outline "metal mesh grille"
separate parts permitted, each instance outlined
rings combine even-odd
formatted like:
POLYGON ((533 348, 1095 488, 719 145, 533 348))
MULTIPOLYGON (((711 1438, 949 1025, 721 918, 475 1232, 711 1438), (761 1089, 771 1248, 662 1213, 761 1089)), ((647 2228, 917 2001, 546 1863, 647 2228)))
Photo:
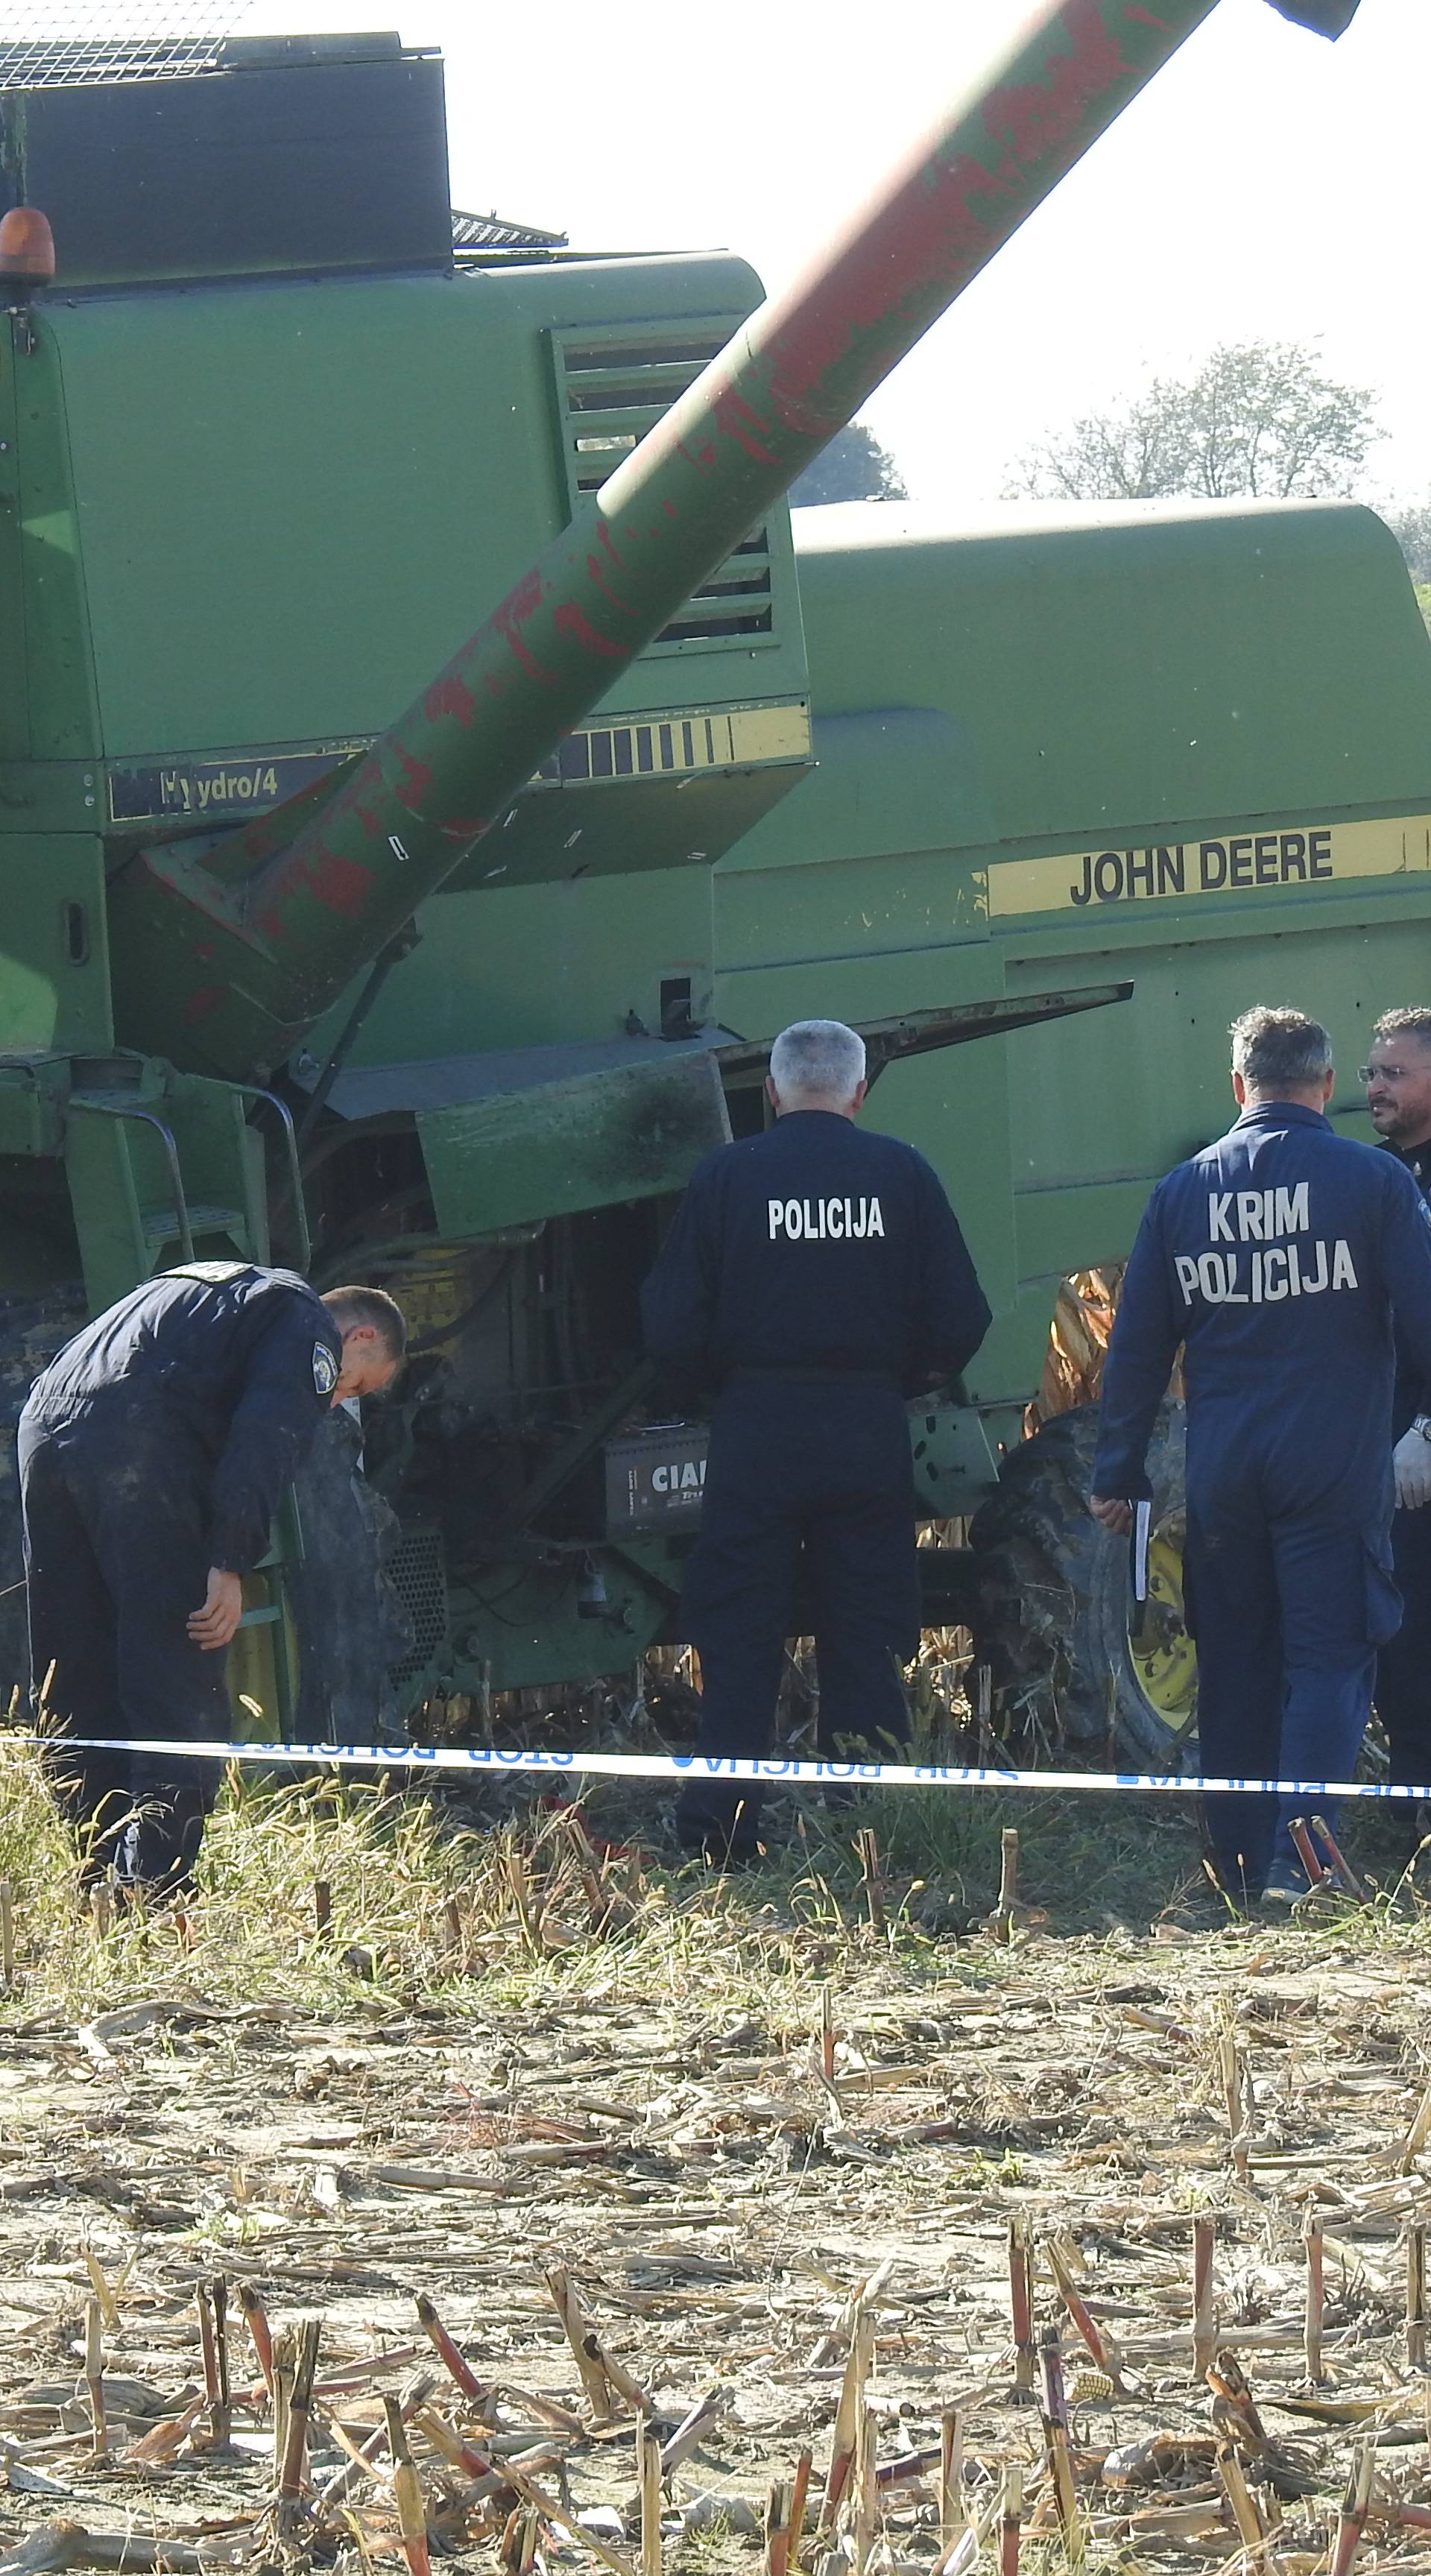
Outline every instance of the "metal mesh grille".
POLYGON ((396 1692, 420 1677, 442 1655, 448 1635, 448 1608, 443 1541, 439 1531, 425 1530, 405 1534, 385 1566, 385 1578, 411 1619, 414 1632, 413 1642, 404 1658, 390 1667, 390 1678, 396 1692))
POLYGON ((219 69, 225 40, 247 14, 253 0, 216 0, 203 8, 201 25, 183 0, 108 0, 44 0, 42 5, 9 10, 0 50, 0 88, 41 88, 184 76, 219 69))
POLYGON ((452 215, 454 249, 469 252, 561 249, 567 246, 568 235, 500 218, 494 213, 482 216, 454 209, 452 215))

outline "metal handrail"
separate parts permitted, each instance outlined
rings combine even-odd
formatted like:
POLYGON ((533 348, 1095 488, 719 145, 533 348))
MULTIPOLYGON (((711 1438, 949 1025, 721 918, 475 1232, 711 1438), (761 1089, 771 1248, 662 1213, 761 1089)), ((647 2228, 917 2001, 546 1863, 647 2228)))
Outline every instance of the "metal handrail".
POLYGON ((278 1115, 283 1126, 289 1169, 292 1201, 301 1252, 300 1268, 305 1277, 311 1267, 312 1243, 307 1214, 298 1137, 292 1111, 279 1094, 259 1086, 238 1084, 229 1086, 246 1098, 267 1103, 278 1115))
POLYGON ((193 1262, 195 1249, 190 1215, 176 1140, 169 1126, 152 1111, 136 1106, 70 1093, 66 1108, 145 1123, 155 1131, 161 1140, 169 1170, 182 1257, 185 1262, 193 1262))

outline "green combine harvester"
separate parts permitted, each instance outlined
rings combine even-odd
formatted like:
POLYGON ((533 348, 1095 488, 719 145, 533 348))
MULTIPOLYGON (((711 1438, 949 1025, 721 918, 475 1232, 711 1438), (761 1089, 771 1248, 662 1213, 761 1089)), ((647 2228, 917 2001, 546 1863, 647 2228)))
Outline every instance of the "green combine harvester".
MULTIPOLYGON (((1154 1616, 1129 1647, 1122 1554, 1082 1513, 1089 1423, 1074 1413, 1022 1441, 1060 1279, 1125 1253, 1150 1183, 1225 1120, 1225 1023, 1248 1000, 1291 994, 1328 1020, 1350 1065, 1376 1008, 1414 992, 1431 898, 1431 653, 1395 543, 1369 512, 1329 507, 1011 516, 958 535, 894 506, 796 514, 786 486, 1217 1, 1047 0, 1023 40, 790 293, 769 306, 736 258, 581 258, 555 235, 451 213, 440 61, 389 37, 0 50, 0 858, 7 912, 0 994, 0 1360, 13 1418, 34 1369, 81 1315, 180 1259, 268 1259, 393 1287, 414 1327, 404 1389, 358 1433, 339 1417, 254 1586, 235 1683, 269 1729, 362 1741, 451 1699, 593 1681, 674 1634, 704 1455, 700 1427, 652 1422, 635 1302, 673 1195, 705 1149, 758 1120, 768 1044, 792 1016, 837 1014, 867 1030, 882 1122, 922 1146, 950 1185, 998 1318, 968 1386, 912 1419, 922 1505, 933 1522, 976 1517, 973 1548, 927 1549, 930 1618, 972 1623, 1015 1740, 1108 1725, 1154 1756, 1189 1726, 1196 1670, 1179 1618, 1177 1421, 1162 1444, 1154 1616)), ((1301 26, 1339 34, 1356 0, 1275 0, 1301 26)), ((0 1581, 19 1580, 14 1507, 0 1512, 0 1581)), ((1 1646, 20 1673, 15 1592, 1 1646)))

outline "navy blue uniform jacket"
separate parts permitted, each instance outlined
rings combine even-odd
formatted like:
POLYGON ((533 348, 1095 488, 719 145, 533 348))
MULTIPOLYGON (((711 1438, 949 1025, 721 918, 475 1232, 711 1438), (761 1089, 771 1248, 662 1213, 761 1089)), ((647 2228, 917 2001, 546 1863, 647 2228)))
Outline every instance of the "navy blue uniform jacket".
POLYGON ((1394 1156, 1337 1136, 1321 1114, 1298 1105, 1270 1102, 1245 1112, 1228 1134, 1170 1173, 1152 1194, 1127 1268, 1104 1380, 1102 1420, 1092 1490, 1110 1497, 1146 1498, 1151 1491, 1144 1469, 1145 1450, 1179 1344, 1184 1344, 1191 1452, 1260 1425, 1259 1448, 1284 1499, 1310 1489, 1374 1516, 1389 1502, 1394 1333, 1431 1378, 1431 1216, 1410 1175, 1394 1156))
POLYGON ((191 1456, 196 1448, 209 1467, 209 1563, 222 1569, 246 1573, 265 1555, 274 1511, 325 1417, 341 1365, 341 1336, 316 1292, 296 1273, 216 1262, 156 1277, 107 1310, 63 1347, 33 1387, 25 1411, 48 1428, 83 1427, 90 1437, 124 1441, 126 1415, 137 1405, 152 1426, 156 1412, 191 1456))
POLYGON ((932 1166, 915 1150, 831 1111, 788 1112, 760 1136, 715 1149, 697 1167, 642 1300, 647 1349, 688 1394, 720 1388, 734 1370, 862 1372, 881 1375, 908 1396, 958 1374, 981 1344, 992 1318, 953 1212, 932 1166))

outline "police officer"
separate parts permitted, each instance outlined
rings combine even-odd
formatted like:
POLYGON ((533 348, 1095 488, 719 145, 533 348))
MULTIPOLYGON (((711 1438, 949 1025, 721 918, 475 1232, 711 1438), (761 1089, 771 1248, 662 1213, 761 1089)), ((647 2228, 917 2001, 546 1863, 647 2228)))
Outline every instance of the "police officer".
MULTIPOLYGON (((1403 1599, 1403 1625, 1379 1652, 1374 1702, 1388 1738, 1392 1782, 1421 1785, 1431 1780, 1431 1508, 1431 1374, 1417 1368, 1402 1339, 1399 1349, 1392 1423, 1396 1505, 1391 1528, 1395 1578, 1403 1599)), ((1431 1198, 1431 1008, 1390 1010, 1377 1020, 1363 1075, 1369 1114, 1386 1148, 1405 1165, 1424 1200, 1431 1198)))
POLYGON ((73 1796, 86 1876, 97 1876, 113 1848, 119 1881, 160 1893, 182 1888, 190 1875, 219 1778, 215 1764, 124 1753, 121 1740, 225 1738, 229 1732, 223 1661, 242 1612, 241 1578, 267 1551, 275 1509, 331 1406, 385 1387, 401 1362, 406 1334, 400 1310, 382 1291, 346 1286, 321 1297, 296 1274, 246 1264, 198 1264, 149 1280, 87 1326, 61 1350, 31 1390, 18 1429, 33 1684, 48 1715, 75 1736, 101 1741, 56 1756, 73 1796))
MULTIPOLYGON (((851 1743, 886 1750, 908 1736, 901 1666, 916 1650, 920 1628, 911 1450, 904 1399, 958 1374, 980 1345, 991 1318, 952 1210, 930 1165, 908 1145, 854 1126, 866 1092, 864 1042, 843 1023, 815 1020, 788 1027, 773 1045, 767 1091, 776 1122, 760 1136, 716 1149, 698 1167, 642 1300, 648 1349, 687 1402, 716 1392, 700 1532, 689 1568, 684 1608, 704 1677, 699 1756, 762 1758, 770 1747, 786 1637, 794 1631, 797 1576, 808 1582, 820 1684, 819 1751, 829 1756, 851 1743)), ((677 1806, 681 1840, 717 1860, 754 1854, 760 1795, 743 1784, 688 1783, 677 1806)))
MULTIPOLYGON (((1376 1648, 1395 1631, 1400 1609, 1390 1569, 1393 1317, 1420 1367, 1431 1377, 1431 1219, 1410 1178, 1391 1157, 1334 1134, 1323 1114, 1334 1083, 1327 1033, 1295 1010, 1256 1008, 1232 1025, 1233 1090, 1242 1114, 1226 1136, 1171 1172, 1152 1194, 1128 1267, 1108 1359, 1091 1509, 1107 1528, 1128 1529, 1131 1500, 1149 1496, 1144 1451, 1179 1343, 1184 1345, 1188 1401, 1186 1566, 1190 1618, 1199 1651, 1199 1728, 1203 1770, 1214 1777, 1349 1778, 1369 1714, 1376 1648)), ((1288 1905, 1307 1889, 1282 1810, 1270 1795, 1209 1798, 1207 1823, 1223 1886, 1234 1901, 1288 1905)))

